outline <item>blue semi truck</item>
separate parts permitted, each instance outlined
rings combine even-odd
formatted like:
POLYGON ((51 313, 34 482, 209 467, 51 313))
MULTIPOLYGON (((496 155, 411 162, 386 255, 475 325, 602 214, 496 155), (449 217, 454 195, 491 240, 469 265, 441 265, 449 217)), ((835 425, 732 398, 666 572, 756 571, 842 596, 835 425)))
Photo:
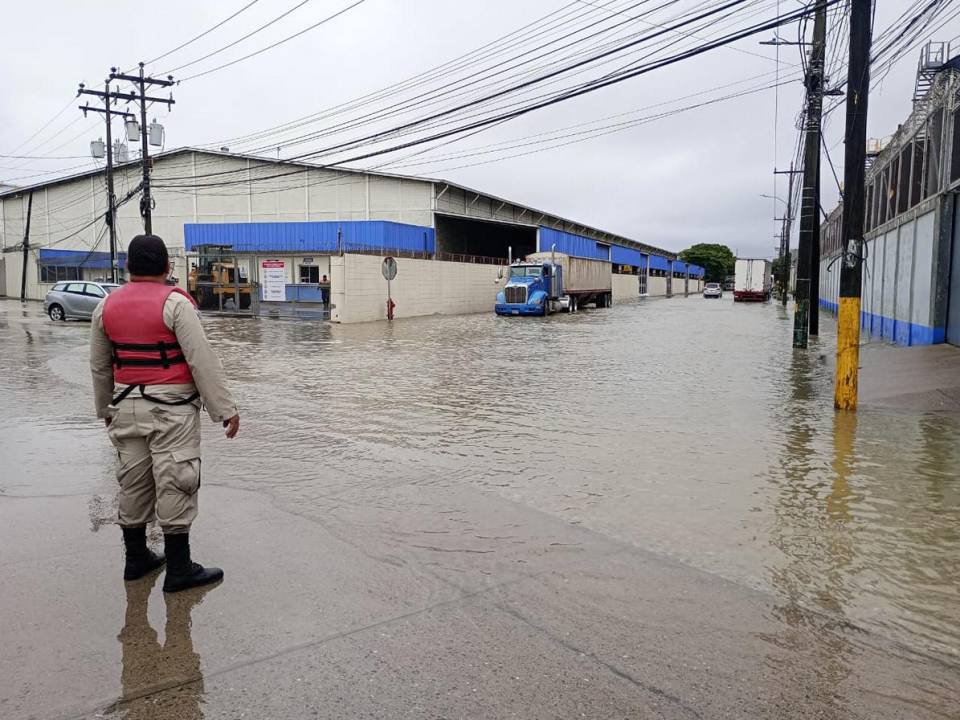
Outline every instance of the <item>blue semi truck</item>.
POLYGON ((608 307, 612 304, 612 288, 611 267, 610 262, 574 257, 554 252, 532 254, 523 260, 510 264, 506 285, 497 295, 495 311, 498 315, 513 316, 545 316, 561 310, 575 312, 581 307, 592 304, 599 308, 608 307))

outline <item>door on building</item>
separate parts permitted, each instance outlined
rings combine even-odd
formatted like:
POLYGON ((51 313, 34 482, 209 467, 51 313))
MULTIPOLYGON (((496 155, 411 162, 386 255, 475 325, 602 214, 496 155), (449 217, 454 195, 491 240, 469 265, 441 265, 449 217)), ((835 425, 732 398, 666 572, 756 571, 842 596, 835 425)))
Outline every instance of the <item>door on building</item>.
POLYGON ((6 296, 6 277, 5 258, 0 258, 0 296, 6 296))
POLYGON ((951 344, 960 346, 960 206, 960 195, 955 200, 949 289, 947 316, 946 341, 951 344))

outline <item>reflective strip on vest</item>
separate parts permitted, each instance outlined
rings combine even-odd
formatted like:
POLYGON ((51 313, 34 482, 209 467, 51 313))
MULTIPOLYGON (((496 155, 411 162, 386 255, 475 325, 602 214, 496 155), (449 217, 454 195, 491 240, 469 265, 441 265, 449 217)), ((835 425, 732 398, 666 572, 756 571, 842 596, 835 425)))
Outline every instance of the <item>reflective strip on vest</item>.
POLYGON ((140 385, 192 384, 193 378, 176 336, 163 321, 163 309, 167 298, 175 291, 193 300, 182 289, 155 282, 129 282, 108 295, 103 308, 103 326, 113 348, 114 365, 113 371, 116 384, 140 385))

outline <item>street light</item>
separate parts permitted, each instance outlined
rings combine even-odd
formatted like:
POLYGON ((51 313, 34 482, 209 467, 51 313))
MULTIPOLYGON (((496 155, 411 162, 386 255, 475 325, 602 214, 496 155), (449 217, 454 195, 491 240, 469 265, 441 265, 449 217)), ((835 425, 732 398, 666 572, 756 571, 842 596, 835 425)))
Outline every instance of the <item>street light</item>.
POLYGON ((764 194, 760 193, 762 194, 758 194, 758 196, 770 199, 774 199, 779 201, 788 206, 789 208, 789 204, 787 202, 776 196, 767 194, 764 194))

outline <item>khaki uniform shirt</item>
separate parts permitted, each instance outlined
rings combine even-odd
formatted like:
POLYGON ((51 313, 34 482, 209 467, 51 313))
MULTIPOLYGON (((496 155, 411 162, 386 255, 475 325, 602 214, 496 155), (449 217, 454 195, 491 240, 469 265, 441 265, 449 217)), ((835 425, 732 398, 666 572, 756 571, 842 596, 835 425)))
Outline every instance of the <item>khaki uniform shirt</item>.
MULTIPOLYGON (((163 309, 164 324, 175 334, 196 384, 148 385, 143 390, 148 394, 167 400, 175 400, 190 396, 195 390, 199 393, 209 415, 214 422, 223 422, 238 413, 235 402, 226 385, 222 364, 207 340, 195 308, 189 299, 174 291, 166 300, 163 309)), ((112 348, 103 326, 102 314, 104 302, 100 302, 92 316, 90 362, 93 379, 96 412, 99 419, 109 417, 108 407, 113 398, 127 386, 115 386, 113 378, 112 348)))

